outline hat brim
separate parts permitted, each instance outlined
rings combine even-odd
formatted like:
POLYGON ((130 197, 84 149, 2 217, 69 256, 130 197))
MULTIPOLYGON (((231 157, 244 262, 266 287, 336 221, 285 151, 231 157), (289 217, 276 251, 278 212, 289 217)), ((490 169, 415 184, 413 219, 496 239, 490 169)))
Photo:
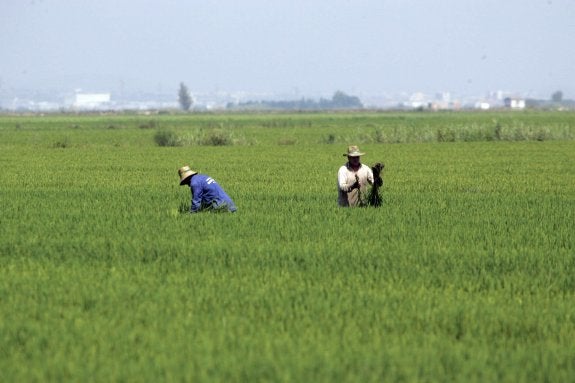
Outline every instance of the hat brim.
POLYGON ((185 173, 184 174, 181 179, 180 184, 181 185, 187 184, 189 182, 189 178, 196 174, 197 174, 197 172, 189 171, 185 173))
POLYGON ((358 157, 366 154, 364 153, 359 152, 355 152, 353 153, 349 153, 343 154, 344 158, 345 156, 350 157, 358 157))

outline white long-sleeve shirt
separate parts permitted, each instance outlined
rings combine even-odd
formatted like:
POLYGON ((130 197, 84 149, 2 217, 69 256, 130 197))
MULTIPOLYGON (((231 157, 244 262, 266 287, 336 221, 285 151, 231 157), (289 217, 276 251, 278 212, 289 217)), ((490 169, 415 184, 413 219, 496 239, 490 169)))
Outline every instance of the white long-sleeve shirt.
POLYGON ((353 171, 349 165, 349 163, 347 163, 340 167, 338 173, 338 204, 341 206, 359 206, 363 201, 360 200, 360 193, 363 199, 366 197, 368 184, 372 185, 374 181, 373 172, 369 166, 362 164, 361 165, 357 172, 353 171), (356 174, 359 180, 360 188, 358 189, 350 189, 356 181, 356 174))

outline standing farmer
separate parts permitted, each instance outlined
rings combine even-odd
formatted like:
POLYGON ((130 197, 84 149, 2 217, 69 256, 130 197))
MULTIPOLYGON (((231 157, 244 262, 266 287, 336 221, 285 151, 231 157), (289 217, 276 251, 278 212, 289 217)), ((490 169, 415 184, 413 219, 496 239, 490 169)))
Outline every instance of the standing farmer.
POLYGON ((180 185, 186 185, 191 188, 192 198, 190 212, 193 213, 206 210, 213 211, 224 211, 235 212, 237 209, 234 203, 231 199, 219 185, 215 180, 207 175, 199 173, 190 169, 187 165, 178 170, 180 178, 180 185))
POLYGON ((366 197, 367 199, 368 185, 373 185, 374 179, 372 169, 368 166, 361 163, 360 157, 365 154, 360 152, 358 146, 349 146, 347 152, 343 156, 347 156, 348 162, 339 168, 338 175, 338 202, 339 206, 347 207, 364 206, 367 204, 366 197))

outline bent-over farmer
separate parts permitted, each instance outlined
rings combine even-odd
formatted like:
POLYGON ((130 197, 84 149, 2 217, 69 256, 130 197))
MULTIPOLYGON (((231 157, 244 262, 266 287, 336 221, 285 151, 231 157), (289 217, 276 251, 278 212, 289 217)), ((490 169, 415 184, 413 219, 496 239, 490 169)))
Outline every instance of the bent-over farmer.
POLYGON ((191 169, 187 165, 180 168, 178 171, 180 178, 180 185, 186 185, 190 187, 192 195, 190 213, 196 213, 200 211, 224 211, 235 212, 237 208, 232 200, 214 179, 205 174, 201 174, 191 169))
POLYGON ((347 207, 364 206, 367 204, 368 185, 373 185, 374 179, 372 169, 368 166, 361 163, 361 156, 365 154, 359 151, 358 146, 353 145, 348 147, 347 153, 342 154, 347 157, 348 162, 339 168, 338 175, 338 202, 339 206, 347 207))

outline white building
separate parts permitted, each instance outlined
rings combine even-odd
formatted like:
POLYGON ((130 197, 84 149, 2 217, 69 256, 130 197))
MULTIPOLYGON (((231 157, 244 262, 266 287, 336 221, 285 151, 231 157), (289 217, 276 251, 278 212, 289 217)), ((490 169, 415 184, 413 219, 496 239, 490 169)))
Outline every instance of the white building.
POLYGON ((86 110, 90 110, 106 108, 110 106, 111 94, 109 93, 76 93, 74 101, 72 105, 74 109, 86 110))
POLYGON ((512 109, 523 109, 527 106, 526 105, 525 99, 520 98, 508 97, 504 99, 504 106, 512 109))
POLYGON ((425 107, 429 104, 429 99, 424 93, 420 92, 416 92, 411 95, 409 99, 410 105, 412 108, 416 108, 425 107))

